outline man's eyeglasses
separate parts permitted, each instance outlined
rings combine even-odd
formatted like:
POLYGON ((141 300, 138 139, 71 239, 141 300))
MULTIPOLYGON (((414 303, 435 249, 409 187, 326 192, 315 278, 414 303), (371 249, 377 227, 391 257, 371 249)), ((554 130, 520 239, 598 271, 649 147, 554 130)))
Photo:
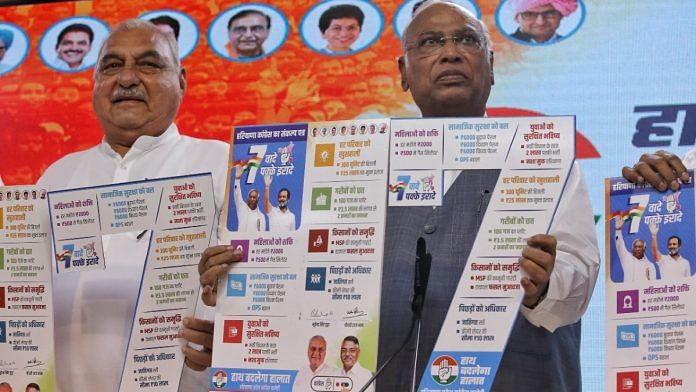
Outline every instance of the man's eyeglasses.
POLYGON ((341 348, 341 353, 347 353, 354 354, 356 353, 358 349, 356 348, 341 348))
POLYGON ((535 21, 540 15, 544 19, 548 20, 551 19, 559 19, 563 16, 559 11, 555 10, 549 10, 542 12, 534 12, 528 11, 520 13, 523 20, 528 21, 535 21))
POLYGON ((231 29, 233 34, 240 35, 250 32, 253 34, 257 34, 262 33, 266 31, 266 27, 261 25, 250 26, 252 27, 242 26, 238 26, 234 27, 231 29))
POLYGON ((407 50, 413 50, 417 56, 429 56, 438 53, 444 48, 448 41, 452 41, 459 53, 466 53, 477 52, 482 49, 483 44, 480 36, 472 32, 473 33, 457 35, 457 34, 449 36, 439 35, 433 35, 420 37, 417 42, 406 45, 407 50))

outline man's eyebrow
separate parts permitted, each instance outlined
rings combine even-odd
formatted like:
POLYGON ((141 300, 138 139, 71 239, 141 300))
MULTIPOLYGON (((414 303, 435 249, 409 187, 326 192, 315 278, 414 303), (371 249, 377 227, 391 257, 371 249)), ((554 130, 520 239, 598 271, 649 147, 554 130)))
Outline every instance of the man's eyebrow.
POLYGON ((122 57, 113 53, 107 53, 103 55, 100 60, 100 63, 103 62, 111 60, 122 60, 122 57))
POLYGON ((158 59, 164 59, 164 55, 163 57, 158 51, 154 50, 147 50, 147 51, 140 53, 135 56, 136 60, 139 60, 148 57, 154 57, 158 59))

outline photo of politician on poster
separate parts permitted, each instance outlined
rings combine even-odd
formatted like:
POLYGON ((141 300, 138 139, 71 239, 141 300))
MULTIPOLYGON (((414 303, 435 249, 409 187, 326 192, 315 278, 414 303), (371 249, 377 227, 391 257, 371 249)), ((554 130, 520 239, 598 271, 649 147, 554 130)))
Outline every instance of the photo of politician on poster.
POLYGON ((234 132, 233 162, 235 166, 230 170, 229 187, 229 200, 227 220, 227 230, 242 232, 261 232, 265 231, 284 232, 297 230, 301 223, 307 129, 306 124, 289 124, 285 125, 237 127, 234 132))
POLYGON ((622 177, 608 180, 608 195, 610 204, 607 213, 607 239, 609 247, 610 277, 612 282, 634 284, 638 283, 651 284, 677 282, 691 277, 696 269, 696 254, 693 240, 694 234, 694 187, 693 182, 682 184, 680 191, 661 193, 649 187, 627 183, 622 177))

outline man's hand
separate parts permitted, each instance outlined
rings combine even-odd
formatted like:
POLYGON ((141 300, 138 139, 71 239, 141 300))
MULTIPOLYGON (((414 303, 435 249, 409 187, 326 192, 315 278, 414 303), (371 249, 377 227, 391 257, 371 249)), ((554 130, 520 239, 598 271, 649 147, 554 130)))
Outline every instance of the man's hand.
POLYGON ((448 380, 451 374, 451 369, 447 364, 445 361, 442 361, 438 370, 438 375, 441 382, 449 381, 448 380))
POLYGON ((653 222, 650 222, 648 225, 650 232, 652 237, 656 237, 659 231, 659 225, 653 222))
POLYGON ((235 178, 236 180, 240 180, 243 173, 243 171, 241 165, 238 164, 234 166, 235 174, 235 178))
POLYGON ((528 307, 533 307, 538 303, 540 298, 547 290, 551 273, 554 267, 557 243, 555 237, 543 234, 538 234, 531 237, 527 240, 527 245, 523 251, 519 261, 521 268, 529 275, 522 278, 521 282, 524 292, 523 304, 528 307))
POLYGON ((265 186, 266 188, 270 188, 270 186, 272 182, 272 175, 268 174, 265 174, 264 176, 264 180, 265 186))
POLYGON ((213 306, 216 304, 217 290, 217 284, 219 277, 227 273, 230 263, 237 262, 241 259, 242 252, 234 247, 229 245, 217 245, 219 246, 209 247, 203 253, 198 268, 202 290, 202 297, 203 301, 206 305, 213 306))
POLYGON ((615 230, 617 231, 621 231, 624 221, 624 220, 623 216, 619 215, 618 215, 613 218, 615 223, 615 230))
POLYGON ((677 179, 681 179, 684 183, 689 180, 689 176, 685 167, 679 157, 666 151, 661 150, 651 154, 643 154, 637 163, 631 167, 625 166, 622 171, 622 175, 631 182, 641 184, 645 182, 650 184, 660 191, 666 191, 668 187, 675 191, 679 189, 680 185, 677 179))
POLYGON ((186 340, 189 342, 203 346, 202 350, 198 350, 187 345, 181 348, 185 358, 185 362, 188 367, 196 371, 201 371, 211 366, 212 358, 213 334, 214 326, 214 322, 195 318, 185 317, 178 333, 178 337, 186 340))

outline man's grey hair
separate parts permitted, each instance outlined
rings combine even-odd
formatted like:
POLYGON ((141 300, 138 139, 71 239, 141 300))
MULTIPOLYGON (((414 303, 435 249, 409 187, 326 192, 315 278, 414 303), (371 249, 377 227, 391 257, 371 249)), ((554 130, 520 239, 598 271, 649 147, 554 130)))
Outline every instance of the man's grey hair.
POLYGON ((643 244, 644 247, 645 245, 645 241, 641 239, 636 239, 632 242, 632 246, 634 246, 639 242, 643 244))
POLYGON ((404 28, 401 40, 402 40, 402 46, 405 52, 407 43, 406 40, 407 33, 413 21, 419 14, 432 5, 445 3, 446 4, 450 4, 460 9, 472 17, 478 23, 481 28, 482 34, 482 48, 486 54, 492 50, 492 45, 488 29, 486 25, 467 9, 460 5, 450 0, 427 0, 420 4, 404 28))
POLYGON ((314 335, 309 339, 308 346, 312 344, 310 343, 314 340, 321 340, 326 348, 327 344, 325 338, 321 335, 314 335))
MULTIPOLYGON (((176 39, 173 34, 164 33, 152 22, 135 18, 133 19, 129 19, 122 22, 117 26, 101 44, 99 50, 97 60, 97 64, 99 64, 102 58, 104 48, 109 38, 115 34, 122 32, 133 30, 140 30, 149 31, 163 38, 169 47, 174 65, 178 68, 182 66, 179 57, 179 49, 176 39)), ((98 67, 96 67, 94 72, 98 72, 98 67)))

